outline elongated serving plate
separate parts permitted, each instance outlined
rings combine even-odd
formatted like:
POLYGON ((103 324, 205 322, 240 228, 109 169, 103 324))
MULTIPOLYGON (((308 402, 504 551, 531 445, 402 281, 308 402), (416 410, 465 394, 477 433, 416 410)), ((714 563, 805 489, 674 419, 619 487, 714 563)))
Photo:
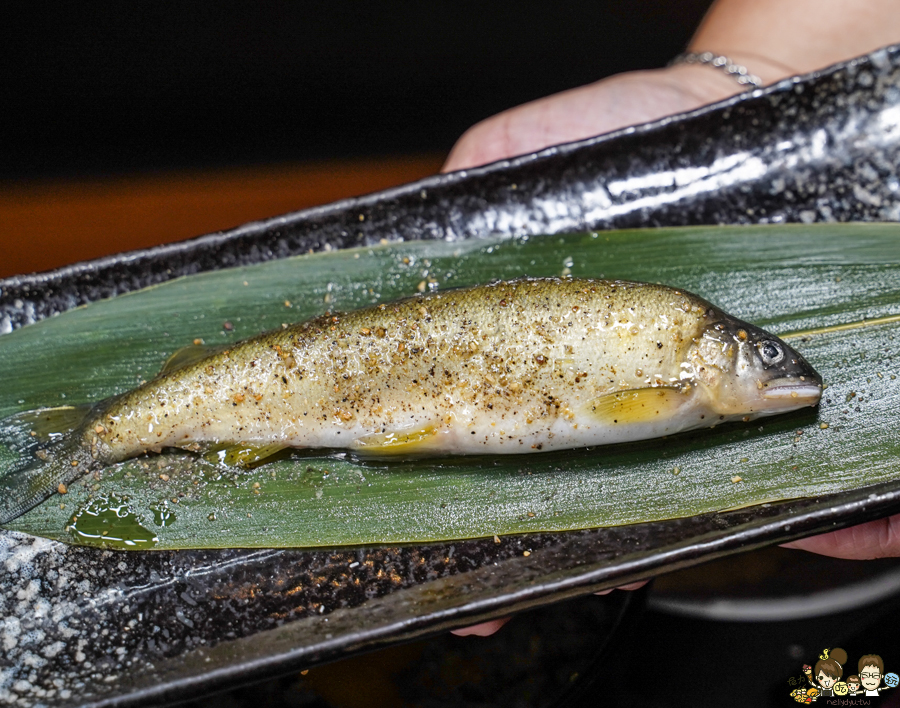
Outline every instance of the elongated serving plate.
MULTIPOLYGON (((887 515, 900 509, 900 483, 892 483, 816 498, 607 529, 524 535, 414 547, 366 548, 339 551, 243 550, 122 553, 70 547, 12 532, 0 532, 0 636, 4 649, 0 673, 0 700, 15 705, 56 704, 122 705, 185 698, 199 692, 558 600, 737 552, 887 515)), ((900 51, 893 47, 810 76, 787 81, 682 116, 475 169, 177 244, 0 282, 0 329, 8 331, 80 305, 186 275, 321 250, 392 240, 510 237, 625 227, 699 224, 898 220, 900 206, 900 51)))

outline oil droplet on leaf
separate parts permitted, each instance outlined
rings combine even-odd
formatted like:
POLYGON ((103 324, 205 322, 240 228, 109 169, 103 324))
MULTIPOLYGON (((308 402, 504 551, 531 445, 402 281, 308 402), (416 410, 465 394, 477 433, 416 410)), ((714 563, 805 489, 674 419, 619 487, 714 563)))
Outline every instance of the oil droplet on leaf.
POLYGON ((177 517, 173 510, 170 509, 166 503, 160 503, 149 506, 150 510, 153 512, 155 525, 161 527, 167 527, 172 525, 177 521, 177 517))
POLYGON ((104 494, 89 500, 75 513, 66 529, 78 544, 130 550, 153 548, 158 541, 158 537, 142 525, 141 521, 128 502, 128 497, 119 497, 113 494, 104 494))

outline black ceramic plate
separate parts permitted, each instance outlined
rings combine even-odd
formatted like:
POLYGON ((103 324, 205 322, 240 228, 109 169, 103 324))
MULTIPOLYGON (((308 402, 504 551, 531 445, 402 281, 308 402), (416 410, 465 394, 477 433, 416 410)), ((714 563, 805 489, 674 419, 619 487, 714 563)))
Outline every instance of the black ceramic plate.
MULTIPOLYGON (((23 705, 121 705, 186 699, 201 692, 582 594, 729 554, 877 518, 900 510, 900 482, 835 495, 628 527, 399 548, 366 548, 332 552, 292 550, 122 553, 70 547, 10 532, 0 532, 0 645, 0 701, 23 705)), ((790 80, 685 115, 478 168, 176 244, 0 282, 0 330, 6 331, 76 306, 183 275, 325 249, 376 242, 385 237, 458 239, 664 225, 897 220, 900 206, 900 49, 890 48, 809 76, 790 80)))

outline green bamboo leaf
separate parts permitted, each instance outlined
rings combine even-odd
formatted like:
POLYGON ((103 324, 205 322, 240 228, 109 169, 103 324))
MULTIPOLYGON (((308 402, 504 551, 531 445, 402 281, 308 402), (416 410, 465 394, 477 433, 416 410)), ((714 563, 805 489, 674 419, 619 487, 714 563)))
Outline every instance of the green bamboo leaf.
MULTIPOLYGON (((433 288, 457 287, 496 279, 567 274, 660 282, 694 291, 736 316, 787 337, 823 375, 828 386, 819 409, 645 443, 523 456, 453 458, 360 463, 344 455, 299 454, 235 474, 183 453, 152 456, 122 463, 81 481, 10 524, 10 528, 65 541, 122 548, 301 547, 434 541, 535 531, 553 531, 644 522, 851 489, 892 479, 899 473, 896 411, 900 402, 896 336, 900 335, 900 226, 855 224, 851 225, 657 229, 490 241, 393 243, 384 246, 311 255, 192 276, 74 310, 0 337, 0 417, 39 407, 95 402, 153 376, 174 352, 198 339, 208 345, 225 344, 330 310, 351 309, 433 288)), ((18 461, 15 451, 0 447, 0 474, 18 461)))

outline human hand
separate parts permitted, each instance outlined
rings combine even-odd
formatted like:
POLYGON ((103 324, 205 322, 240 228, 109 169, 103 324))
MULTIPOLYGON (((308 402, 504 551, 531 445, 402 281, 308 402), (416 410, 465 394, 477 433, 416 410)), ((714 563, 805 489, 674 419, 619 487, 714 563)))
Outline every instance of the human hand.
MULTIPOLYGON (((469 129, 453 148, 442 171, 462 169, 596 135, 693 109, 724 98, 744 90, 733 78, 709 66, 685 65, 621 74, 514 108, 492 117, 469 129)), ((767 84, 795 74, 808 72, 900 40, 900 11, 895 0, 719 0, 714 3, 688 47, 691 52, 709 51, 729 57, 733 62, 745 66, 767 84)))
MULTIPOLYGON (((484 637, 492 635, 504 626, 512 617, 507 617, 490 621, 454 630, 450 633, 460 636, 480 636, 484 637)), ((645 580, 621 586, 616 590, 635 590, 644 586, 648 581, 645 580)), ((605 595, 611 593, 614 589, 609 589, 595 593, 597 595, 605 595)))
POLYGON ((837 558, 861 560, 900 556, 900 514, 844 529, 783 544, 783 547, 803 550, 837 558))
POLYGON ((629 72, 519 106, 482 121, 468 130, 452 149, 443 171, 458 170, 541 149, 548 146, 589 137, 686 111, 727 97, 742 90, 736 82, 705 67, 693 66, 676 66, 658 70, 629 72))

